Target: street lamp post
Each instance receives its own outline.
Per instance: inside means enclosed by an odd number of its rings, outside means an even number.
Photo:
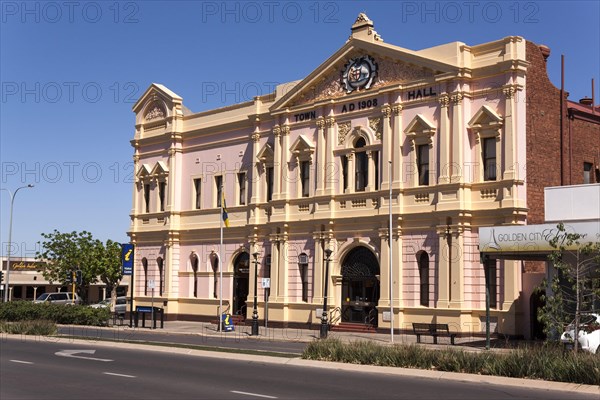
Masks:
[[[9,296],[10,272],[11,251],[12,247],[12,228],[13,212],[14,200],[19,190],[25,188],[31,188],[35,186],[32,184],[28,184],[30,185],[20,187],[15,190],[14,194],[7,189],[3,189],[8,192],[11,199],[10,213],[9,224],[8,245],[7,254],[7,263],[6,280],[4,294],[4,302],[8,302]]]
[[[325,272],[324,300],[321,320],[320,333],[320,339],[326,339],[328,334],[328,323],[327,308],[328,290],[329,270],[329,266],[330,258],[332,251],[331,249],[326,249],[325,252],[326,257],[325,261],[326,265]]]
[[[258,252],[253,253],[254,261],[254,299],[252,319],[251,334],[253,336],[259,336],[259,324],[258,320],[257,301],[257,286],[258,264]]]

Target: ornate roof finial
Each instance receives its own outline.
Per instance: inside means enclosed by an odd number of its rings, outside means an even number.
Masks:
[[[379,34],[373,29],[374,25],[372,20],[369,19],[365,12],[361,12],[352,26],[351,31],[352,31],[351,38],[359,38],[363,40],[373,41],[384,41]]]

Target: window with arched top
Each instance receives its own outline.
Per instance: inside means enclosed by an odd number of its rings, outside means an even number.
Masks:
[[[355,151],[355,191],[365,191],[368,184],[368,159],[366,151],[362,150],[366,145],[366,141],[363,137],[359,137],[356,141],[354,145]]]
[[[417,254],[419,272],[420,286],[420,305],[422,306],[429,307],[429,257],[426,251],[422,251]]]
[[[158,256],[157,261],[156,259],[159,275],[159,296],[163,296],[163,291],[164,271],[164,267],[163,258]]]
[[[193,297],[198,297],[197,288],[198,290],[198,284],[197,277],[199,262],[197,255],[193,252],[190,257],[190,261],[193,273]]]
[[[146,297],[148,290],[148,261],[145,257],[141,260],[144,273],[144,294]]]

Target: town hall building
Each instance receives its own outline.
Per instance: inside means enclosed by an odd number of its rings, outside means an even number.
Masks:
[[[359,14],[347,42],[304,79],[278,86],[274,92],[246,102],[195,114],[185,107],[182,98],[162,84],[152,84],[132,108],[136,116],[133,141],[135,172],[130,237],[135,246],[134,298],[138,305],[160,302],[168,319],[215,320],[220,311],[251,318],[257,272],[258,316],[271,326],[318,327],[327,286],[327,319],[332,325],[361,324],[380,329],[406,330],[413,322],[449,323],[451,330],[474,334],[483,331],[486,284],[490,290],[490,308],[498,334],[530,336],[530,319],[524,310],[543,274],[519,260],[489,260],[482,264],[478,247],[479,228],[544,222],[543,187],[598,182],[598,150],[600,146],[600,111],[596,105],[573,103],[548,80],[545,62],[551,51],[515,35],[475,46],[454,42],[416,51],[385,43],[366,14]],[[571,109],[578,118],[569,119]]]

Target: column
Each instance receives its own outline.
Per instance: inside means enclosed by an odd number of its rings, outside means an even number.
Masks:
[[[450,134],[449,117],[448,115],[450,99],[446,93],[442,93],[439,98],[440,108],[440,123],[439,128],[440,142],[440,147],[439,151],[440,157],[439,161],[440,169],[440,175],[438,183],[442,184],[449,183],[452,170],[450,163],[450,153],[451,147]]]
[[[376,165],[375,164],[373,155],[373,151],[370,150],[366,152],[367,157],[368,173],[368,183],[366,188],[366,192],[367,191],[371,192],[375,190],[375,169]],[[387,171],[387,168],[383,168],[386,169]]]
[[[281,199],[288,199],[289,197],[290,173],[289,168],[289,164],[291,157],[289,146],[289,138],[290,128],[287,124],[281,127],[281,137],[282,147],[280,163],[280,169],[282,172],[282,176]]]
[[[278,298],[281,303],[282,301],[282,310],[283,314],[282,317],[284,321],[288,321],[288,298],[289,300],[288,291],[289,271],[288,242],[288,238],[287,233],[280,236],[279,249],[279,268],[278,290],[279,294]]]
[[[348,193],[352,193],[355,192],[355,156],[354,152],[351,152],[347,154],[347,159],[348,189]]]
[[[334,193],[333,189],[334,183],[339,177],[333,161],[333,142],[335,138],[335,119],[332,117],[326,119],[327,130],[325,138],[325,194],[329,195],[333,195]]]
[[[382,153],[381,160],[382,170],[380,171],[381,175],[381,190],[389,190],[389,185],[391,181],[389,174],[388,162],[393,159],[392,156],[392,149],[393,143],[391,123],[391,109],[387,104],[382,108],[383,124]]]
[[[393,137],[391,145],[392,149],[391,153],[392,157],[392,177],[389,179],[392,181],[394,189],[399,189],[403,180],[402,174],[403,170],[402,166],[403,162],[402,149],[403,138],[402,125],[402,106],[399,104],[395,104],[392,109],[394,115],[393,122],[393,131],[392,133]]]
[[[312,304],[323,304],[323,293],[324,285],[323,276],[324,272],[322,259],[323,261],[324,255],[322,249],[322,241],[320,233],[318,231],[319,227],[315,227],[315,234],[313,234],[314,245],[313,272],[313,295]]]
[[[281,146],[281,129],[279,125],[277,125],[273,128],[274,140],[274,148],[273,183],[273,200],[279,199],[280,195],[281,187],[281,177],[282,173],[281,158],[282,151]]]
[[[463,233],[455,228],[451,233],[450,239],[451,239],[447,258],[450,260],[450,303],[448,307],[462,309],[464,304],[464,256],[465,243]]]
[[[452,153],[451,160],[452,165],[451,174],[451,182],[456,183],[464,180],[462,169],[464,168],[463,149],[464,136],[465,134],[463,127],[463,105],[462,107],[463,95],[460,93],[456,93],[451,96],[451,100],[453,104],[452,109],[452,139],[451,144]]]
[[[389,269],[390,256],[389,247],[390,246],[388,228],[380,228],[380,248],[381,252],[380,257],[380,297],[378,307],[381,311],[389,311],[390,307],[390,279],[394,278],[390,276]]]
[[[515,145],[514,128],[515,98],[514,100],[515,88],[513,87],[506,87],[502,90],[505,96],[504,136],[502,141],[503,145],[502,153],[504,158],[503,180],[518,179],[517,172],[517,146]],[[500,152],[497,152],[497,162],[500,163],[502,157]]]
[[[437,281],[438,299],[436,308],[448,308],[450,297],[449,289],[450,287],[450,266],[449,257],[447,257],[448,251],[448,239],[447,241],[448,234],[446,231],[446,225],[442,226],[438,226],[437,232],[438,236],[438,253],[436,256],[438,259],[438,274]]]
[[[271,294],[270,294],[274,301],[279,301],[279,295],[280,297],[279,288],[279,270],[280,266],[279,247],[279,240],[276,234],[272,234],[270,237],[271,245]]]
[[[252,170],[251,185],[252,195],[250,201],[253,205],[260,202],[259,189],[259,184],[260,180],[258,155],[259,151],[259,145],[260,135],[258,132],[257,128],[251,137],[252,143]]]
[[[317,163],[316,167],[317,175],[317,181],[316,196],[323,195],[324,191],[325,173],[325,146],[324,133],[325,121],[323,117],[319,117],[316,122],[317,126]]]

